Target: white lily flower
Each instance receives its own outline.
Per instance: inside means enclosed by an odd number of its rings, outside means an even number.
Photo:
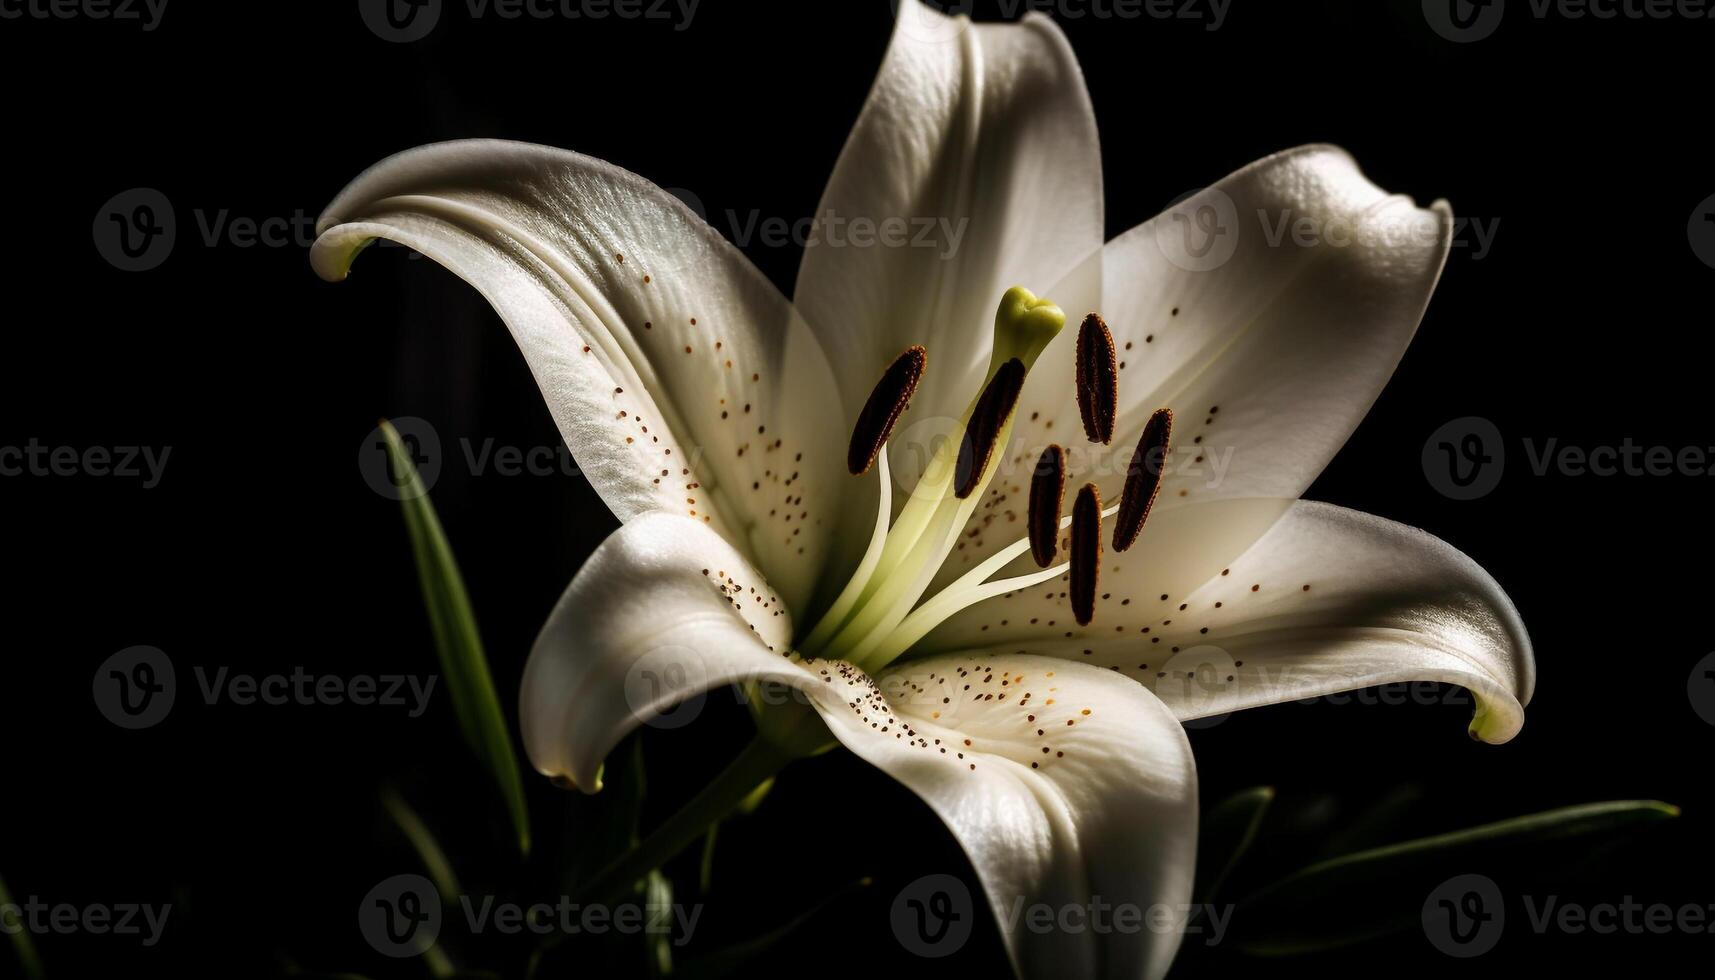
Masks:
[[[594,791],[603,757],[627,734],[680,699],[728,684],[780,684],[803,693],[798,702],[757,711],[767,758],[747,756],[753,777],[835,740],[914,790],[946,823],[971,858],[1021,975],[1161,977],[1179,944],[1178,929],[1099,933],[1005,928],[1016,903],[1184,908],[1190,901],[1197,824],[1195,771],[1181,722],[1237,709],[1411,679],[1461,684],[1478,699],[1471,735],[1497,743],[1517,733],[1535,680],[1529,640],[1511,604],[1489,575],[1444,542],[1381,519],[1298,499],[1371,406],[1415,331],[1451,242],[1451,211],[1384,194],[1336,147],[1310,146],[1265,158],[1105,245],[1097,127],[1073,52],[1048,18],[979,26],[905,3],[883,67],[824,196],[791,302],[680,201],[634,174],[571,152],[488,140],[426,146],[385,160],[348,186],[323,216],[312,262],[331,281],[371,239],[395,239],[444,264],[483,292],[514,334],[579,465],[623,524],[576,575],[533,648],[520,697],[526,750],[538,770]],[[959,232],[957,248],[831,242],[836,222],[930,219]],[[1063,443],[1061,479],[1093,486],[1063,519],[1055,486],[1028,512],[1039,452]],[[1088,448],[1079,405],[1094,413],[1093,434],[1164,451],[1150,470]],[[1060,332],[1064,310],[1100,310],[1112,332],[1087,328],[1091,358]],[[1214,257],[1175,242],[1210,217],[1235,228]],[[1251,215],[1339,230],[1309,243],[1247,224]],[[885,442],[907,400],[912,431],[944,424],[933,451],[914,456],[926,437]],[[635,681],[651,664],[690,672],[678,686],[640,694]],[[1027,531],[1048,558],[1065,552],[1056,530],[1071,525],[1071,562],[1038,566]],[[1102,552],[1100,522],[1117,514],[1120,543],[1132,546]],[[1041,301],[1014,283],[1049,287]]]

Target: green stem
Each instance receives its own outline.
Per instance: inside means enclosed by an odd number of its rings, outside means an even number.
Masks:
[[[610,903],[626,897],[641,879],[673,857],[733,811],[761,784],[778,773],[794,756],[762,737],[756,737],[734,761],[679,811],[658,827],[640,843],[601,871],[581,890],[580,904]]]

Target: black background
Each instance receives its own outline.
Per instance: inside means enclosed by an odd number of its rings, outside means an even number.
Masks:
[[[414,721],[395,708],[207,706],[188,696],[158,728],[123,732],[99,716],[88,695],[94,667],[119,648],[151,643],[172,655],[187,690],[191,664],[255,673],[432,673],[435,661],[397,505],[367,488],[356,463],[379,416],[422,416],[446,441],[556,447],[560,440],[517,349],[474,290],[400,248],[368,253],[345,285],[321,283],[307,265],[308,225],[349,178],[393,151],[451,137],[498,136],[574,148],[698,196],[724,232],[726,211],[792,220],[810,214],[883,54],[893,15],[888,1],[775,4],[704,0],[686,30],[664,20],[474,19],[456,2],[424,41],[387,44],[364,27],[354,3],[197,5],[175,0],[156,29],[94,19],[0,19],[0,77],[6,96],[5,354],[0,363],[0,445],[172,447],[161,485],[88,477],[0,477],[6,573],[0,869],[14,896],[83,903],[173,902],[166,939],[147,951],[123,937],[45,936],[37,941],[51,977],[143,968],[164,975],[266,975],[288,968],[423,977],[422,964],[384,962],[361,942],[354,909],[372,883],[414,865],[375,801],[383,783],[402,787],[477,882],[516,880],[502,814],[459,739],[446,698]],[[1498,748],[1464,738],[1464,705],[1283,705],[1192,732],[1206,805],[1257,783],[1278,786],[1282,802],[1257,874],[1290,869],[1373,802],[1408,792],[1395,839],[1588,800],[1658,797],[1685,807],[1681,819],[1637,834],[1603,870],[1554,887],[1583,900],[1712,904],[1706,757],[1715,735],[1687,702],[1687,673],[1708,650],[1709,477],[1533,474],[1522,441],[1708,447],[1708,267],[1688,246],[1687,221],[1715,189],[1702,130],[1713,20],[1537,17],[1516,0],[1493,38],[1456,45],[1430,31],[1418,2],[1236,2],[1222,25],[1157,17],[1060,19],[1087,75],[1102,133],[1110,237],[1253,158],[1309,141],[1343,144],[1379,185],[1499,225],[1489,254],[1456,247],[1416,341],[1374,411],[1309,495],[1426,528],[1471,554],[1509,590],[1534,636],[1540,679],[1522,736]],[[925,975],[1006,968],[991,921],[952,960],[919,960],[893,941],[886,914],[898,889],[924,873],[972,874],[929,810],[883,775],[841,753],[791,769],[760,813],[728,828],[695,954],[763,932],[866,875],[757,968]],[[432,497],[459,554],[508,714],[529,643],[564,584],[615,522],[579,476],[477,477],[449,464]],[[1443,958],[1418,930],[1325,956],[1276,961],[1184,956],[1184,976],[1315,970],[1325,975],[1499,976],[1520,969],[1611,968],[1663,950],[1706,956],[1715,936],[1531,935],[1518,905],[1499,949],[1470,962]],[[743,712],[717,704],[688,731],[647,733],[649,823],[667,814],[743,743]],[[1492,420],[1511,457],[1498,489],[1477,501],[1450,501],[1428,483],[1419,456],[1431,431],[1462,415]],[[178,215],[174,252],[152,272],[119,272],[93,246],[92,219],[113,194],[158,188]],[[296,220],[293,236],[272,246],[206,240],[198,224],[229,217]],[[532,774],[525,777],[539,839],[575,832],[575,803]],[[800,251],[751,242],[746,254],[789,295]],[[1317,911],[1333,919],[1383,899],[1356,893]],[[1542,893],[1551,878],[1497,877],[1512,892]],[[695,900],[694,876],[679,868],[682,900]]]

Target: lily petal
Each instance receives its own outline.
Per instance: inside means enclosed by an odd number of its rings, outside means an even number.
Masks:
[[[1174,453],[1158,503],[1163,510],[1210,498],[1261,497],[1297,498],[1314,481],[1371,407],[1406,351],[1440,275],[1452,238],[1452,213],[1444,201],[1423,209],[1372,184],[1346,152],[1331,146],[1309,146],[1276,154],[1250,165],[1109,243],[1103,251],[1103,313],[1113,331],[1120,361],[1121,414],[1117,431],[1134,439],[1151,412],[1164,406],[1175,410]],[[1201,260],[1186,251],[1188,234],[1196,249],[1199,217],[1232,230],[1212,237]]]
[[[1096,125],[1081,71],[1066,39],[1049,18],[1030,13],[1017,24],[973,24],[963,17],[950,18],[914,0],[900,0],[898,20],[884,63],[818,206],[814,243],[803,254],[795,300],[842,371],[840,392],[852,417],[884,367],[908,345],[923,344],[929,352],[928,371],[915,399],[913,422],[956,419],[975,394],[989,355],[995,304],[1010,285],[1039,289],[1061,280],[1104,242],[1102,181]],[[857,222],[903,231],[904,238],[859,244]],[[895,474],[909,487],[921,468],[895,441]],[[1099,293],[1092,281],[1079,298],[1050,294],[1058,302],[1092,302]]]
[[[1179,945],[1192,888],[1196,848],[1197,798],[1194,762],[1183,728],[1156,697],[1124,677],[1087,665],[1008,653],[939,656],[895,666],[872,682],[860,676],[835,685],[842,701],[831,705],[813,691],[829,725],[844,745],[916,792],[956,834],[980,879],[1020,977],[1162,977]],[[1066,909],[1081,914],[1097,902],[1142,914],[1142,927],[1132,931],[1061,927]],[[1055,927],[1042,933],[1026,918],[1043,906],[1055,913]]]
[[[729,684],[763,679],[801,690],[841,743],[917,792],[954,831],[980,878],[1022,976],[1160,977],[1172,960],[1191,893],[1196,837],[1196,780],[1189,745],[1173,712],[1142,687],[1105,670],[1040,657],[956,654],[911,663],[872,679],[847,663],[782,657],[791,619],[772,606],[769,589],[733,548],[697,521],[656,513],[627,524],[602,545],[569,587],[532,652],[520,695],[526,748],[535,767],[593,790],[602,759],[632,728],[664,717],[673,704]],[[1097,902],[1140,909],[1142,928],[1132,932],[1030,928],[1029,908],[1088,908]]]
[[[688,716],[662,719],[679,704],[729,684],[763,679],[802,687],[809,675],[789,657],[793,620],[764,578],[732,545],[700,522],[659,511],[636,518],[609,536],[582,566],[548,618],[530,653],[521,685],[520,720],[526,751],[534,767],[546,776],[566,778],[590,793],[600,789],[598,777],[603,759],[629,733],[643,723],[677,724]]]
[[[845,419],[826,393],[833,376],[815,339],[780,293],[735,249],[675,198],[634,174],[577,153],[524,144],[473,139],[422,147],[389,158],[354,180],[321,217],[311,261],[324,279],[344,279],[355,253],[377,237],[400,241],[443,264],[482,292],[512,331],[579,466],[622,522],[656,509],[687,515],[715,529],[791,590],[788,602],[802,602],[812,589],[841,509]]]
[[[1161,596],[1155,581],[1144,582],[1148,560],[1125,564],[1106,586],[1113,593],[1088,631],[1076,628],[1064,593],[1030,590],[1003,602],[1010,625],[981,632],[976,619],[952,620],[924,646],[957,646],[980,634],[986,647],[1058,656],[1127,674],[1149,687],[1184,720],[1391,683],[1430,681],[1464,686],[1478,699],[1470,734],[1486,742],[1505,742],[1518,733],[1534,687],[1535,669],[1530,639],[1512,603],[1495,581],[1471,559],[1429,534],[1384,519],[1322,503],[1298,501],[1249,549],[1196,589]],[[1179,515],[1199,513],[1211,504],[1180,510]],[[1139,546],[1147,560],[1148,525]]]
[[[1101,253],[1102,313],[1112,331],[1119,363],[1119,414],[1114,443],[1106,448],[1084,443],[1072,394],[1073,342],[1062,336],[1039,360],[1024,391],[1009,451],[985,502],[1004,515],[1022,508],[1032,463],[1043,446],[1057,441],[1067,446],[1069,481],[1096,481],[1104,500],[1118,495],[1137,438],[1152,411],[1174,410],[1173,446],[1152,521],[1176,508],[1212,499],[1300,496],[1345,442],[1374,402],[1406,350],[1437,282],[1451,241],[1452,215],[1445,202],[1419,209],[1407,198],[1389,195],[1366,178],[1349,155],[1334,146],[1307,146],[1261,159],[1108,243]],[[977,562],[1008,541],[978,533],[960,558]]]

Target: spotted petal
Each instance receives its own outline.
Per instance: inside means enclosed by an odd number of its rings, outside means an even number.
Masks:
[[[1038,290],[1060,281],[1104,241],[1102,182],[1096,125],[1080,69],[1066,39],[1048,18],[1029,13],[1017,24],[973,24],[965,17],[948,17],[914,0],[902,0],[887,56],[819,204],[814,244],[805,250],[794,299],[821,337],[832,361],[842,366],[840,393],[853,414],[884,367],[908,345],[924,344],[930,353],[928,370],[909,423],[957,417],[976,392],[989,352],[995,305],[1006,288],[1019,284]],[[906,230],[903,239],[856,245],[859,223]],[[895,444],[895,473],[910,487],[923,455],[902,456],[903,441]],[[1098,295],[1093,281],[1080,297],[1053,295],[1060,302],[1090,303]]]
[[[1095,481],[1105,500],[1118,497],[1133,448],[1151,412],[1164,407],[1174,410],[1173,447],[1155,510],[1157,515],[1202,501],[1252,497],[1297,498],[1317,477],[1367,413],[1405,352],[1441,272],[1451,238],[1452,216],[1444,202],[1425,209],[1376,187],[1338,147],[1308,146],[1259,160],[1108,243],[1101,253],[1102,313],[1112,330],[1120,366],[1117,436],[1110,447],[1086,443],[1072,395],[1074,340],[1064,336],[1051,346],[1031,373],[1009,450],[970,531],[975,532],[947,575],[986,556],[1010,539],[989,529],[1023,508],[1031,466],[1043,446],[1056,442],[1066,445],[1070,482]]]
[[[476,139],[422,147],[389,158],[360,176],[327,208],[311,258],[318,272],[330,281],[345,278],[355,253],[377,237],[401,242],[444,264],[487,297],[517,340],[569,448],[592,484],[622,521],[659,509],[692,517],[720,533],[787,587],[788,602],[803,602],[815,583],[845,492],[841,455],[847,427],[837,404],[822,396],[834,382],[818,344],[781,294],[734,249],[679,201],[636,175],[579,154],[527,144]]]
[[[923,649],[959,649],[978,641],[988,648],[1056,656],[1125,673],[1149,687],[1184,720],[1391,683],[1431,680],[1470,689],[1479,703],[1470,733],[1487,742],[1504,742],[1519,732],[1536,677],[1530,640],[1512,604],[1495,581],[1469,558],[1427,533],[1333,505],[1301,501],[1285,506],[1285,513],[1254,545],[1195,588],[1165,593],[1148,560],[1149,529],[1140,541],[1141,560],[1123,563],[1104,587],[1111,593],[1090,629],[1075,627],[1064,591],[1039,588],[960,615],[927,639]],[[1174,519],[1235,502],[1219,502],[1182,509]]]
[[[1027,977],[1161,977],[1178,944],[1195,861],[1196,787],[1192,758],[1180,724],[1160,701],[1132,681],[1090,666],[1031,656],[950,654],[869,677],[842,661],[799,661],[782,653],[792,626],[767,585],[730,545],[696,521],[659,513],[631,522],[604,543],[569,587],[532,652],[521,694],[526,749],[537,768],[594,789],[601,760],[628,731],[645,722],[680,724],[687,708],[672,705],[733,683],[766,679],[802,691],[841,743],[912,789],[946,822],[972,861],[1020,975]],[[1038,929],[1042,907],[1058,921],[1097,904],[1127,908],[1131,929]]]

